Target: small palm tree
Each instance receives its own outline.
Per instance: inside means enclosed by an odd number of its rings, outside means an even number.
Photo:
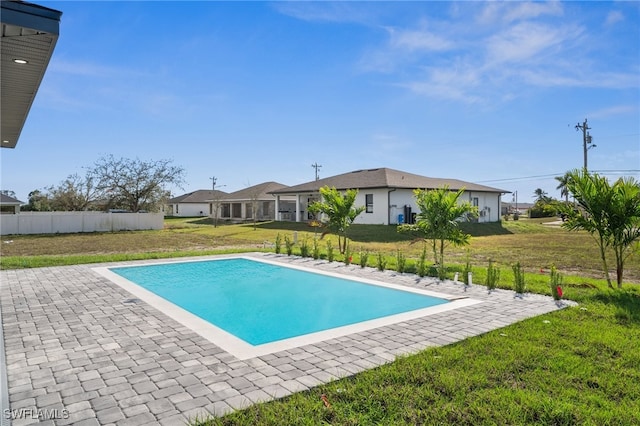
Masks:
[[[355,201],[358,191],[352,189],[348,190],[343,194],[334,188],[330,188],[326,186],[319,189],[323,201],[316,201],[309,206],[309,212],[314,214],[321,213],[325,216],[321,220],[329,230],[337,234],[339,250],[341,254],[345,253],[347,246],[347,238],[346,231],[356,218],[359,215],[365,210],[364,206],[358,207],[354,207]]]

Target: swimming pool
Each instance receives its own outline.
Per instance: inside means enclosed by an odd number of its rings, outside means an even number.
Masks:
[[[328,273],[319,273],[305,268],[285,266],[267,260],[236,256],[220,259],[164,262],[155,264],[95,269],[116,283],[140,298],[161,310],[241,359],[370,328],[457,307],[463,300],[449,301],[446,296],[422,290],[367,280],[360,280]]]

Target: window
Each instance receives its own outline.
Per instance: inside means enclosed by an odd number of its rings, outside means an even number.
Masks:
[[[213,203],[209,203],[209,215],[212,215],[213,213]]]
[[[242,204],[240,203],[233,203],[232,206],[232,217],[235,218],[242,218],[241,212],[242,210]]]
[[[478,207],[479,205],[479,198],[477,197],[473,197],[472,202],[473,206]]]
[[[221,217],[225,218],[229,218],[230,216],[230,204],[228,203],[223,203],[221,206]]]
[[[252,203],[247,203],[245,204],[246,218],[249,219],[253,218],[253,207]]]
[[[263,202],[262,211],[262,216],[265,217],[269,217],[270,215],[270,203],[269,201],[265,201]]]
[[[373,213],[373,194],[367,194],[365,195],[366,213]]]

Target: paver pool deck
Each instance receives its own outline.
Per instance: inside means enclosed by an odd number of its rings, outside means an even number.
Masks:
[[[0,384],[9,407],[2,406],[2,424],[22,425],[31,423],[97,425],[180,425],[197,416],[211,415],[220,416],[256,403],[278,398],[393,361],[399,355],[411,354],[432,346],[441,346],[512,324],[521,320],[560,309],[567,304],[558,304],[550,297],[532,294],[514,298],[514,291],[498,290],[488,293],[486,287],[438,280],[344,264],[282,255],[256,253],[242,255],[357,277],[431,290],[457,297],[466,296],[481,303],[244,360],[237,358],[145,302],[127,303],[132,295],[94,270],[98,266],[116,266],[158,263],[158,260],[0,271],[0,299],[6,368],[6,375]],[[202,261],[220,256],[197,257]]]

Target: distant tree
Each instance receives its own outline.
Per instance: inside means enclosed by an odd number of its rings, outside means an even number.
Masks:
[[[549,199],[548,195],[543,189],[539,188],[537,188],[534,192],[534,197],[536,200],[537,201],[544,201]]]
[[[103,199],[105,195],[104,191],[98,189],[93,175],[90,173],[83,177],[77,174],[70,175],[56,187],[52,187],[48,188],[50,201],[53,210],[72,211],[79,211],[88,210],[92,207],[95,207],[96,202]]]
[[[470,235],[463,232],[458,225],[460,220],[464,220],[478,215],[478,209],[467,201],[460,201],[460,197],[465,190],[453,191],[449,190],[448,185],[438,189],[430,190],[414,190],[414,196],[420,211],[417,215],[415,224],[405,224],[398,227],[399,232],[416,232],[431,243],[435,263],[438,265],[438,274],[441,279],[445,279],[444,252],[447,243],[459,246],[468,244]]]
[[[33,190],[28,195],[28,204],[20,209],[26,211],[50,211],[52,210],[49,199],[47,194],[39,190]]]
[[[0,194],[1,193],[7,196],[14,198],[16,198],[16,195],[14,191],[10,190],[0,190]]]
[[[570,180],[569,171],[562,176],[558,176],[554,178],[559,182],[557,187],[555,188],[559,190],[560,190],[560,195],[561,197],[565,197],[565,202],[567,202],[568,204],[569,198],[568,200],[569,195],[568,184],[569,178]]]
[[[110,206],[121,208],[135,212],[142,210],[158,211],[166,200],[167,194],[165,186],[172,185],[180,187],[183,183],[185,170],[181,167],[171,165],[172,160],[143,161],[139,159],[114,158],[113,154],[99,159],[89,171],[90,176],[96,181],[97,190],[102,191],[108,196]]]
[[[633,253],[636,241],[640,240],[640,184],[634,178],[620,178],[612,186],[605,177],[595,174],[590,174],[583,169],[569,172],[568,188],[580,209],[574,209],[565,204],[564,209],[567,219],[563,225],[568,230],[585,230],[593,236],[598,244],[601,258],[608,286],[612,288],[607,258],[607,248],[612,248],[615,254],[617,283],[618,288],[622,287],[625,260]]]
[[[334,188],[326,186],[319,189],[323,201],[316,201],[309,206],[309,212],[316,214],[323,213],[322,221],[329,230],[337,234],[340,254],[344,254],[347,247],[347,230],[358,216],[365,210],[365,206],[355,207],[354,205],[358,190],[350,189],[343,194]]]
[[[211,207],[212,211],[214,228],[217,227],[221,205],[225,194],[221,191],[213,190],[213,197],[211,201]]]

